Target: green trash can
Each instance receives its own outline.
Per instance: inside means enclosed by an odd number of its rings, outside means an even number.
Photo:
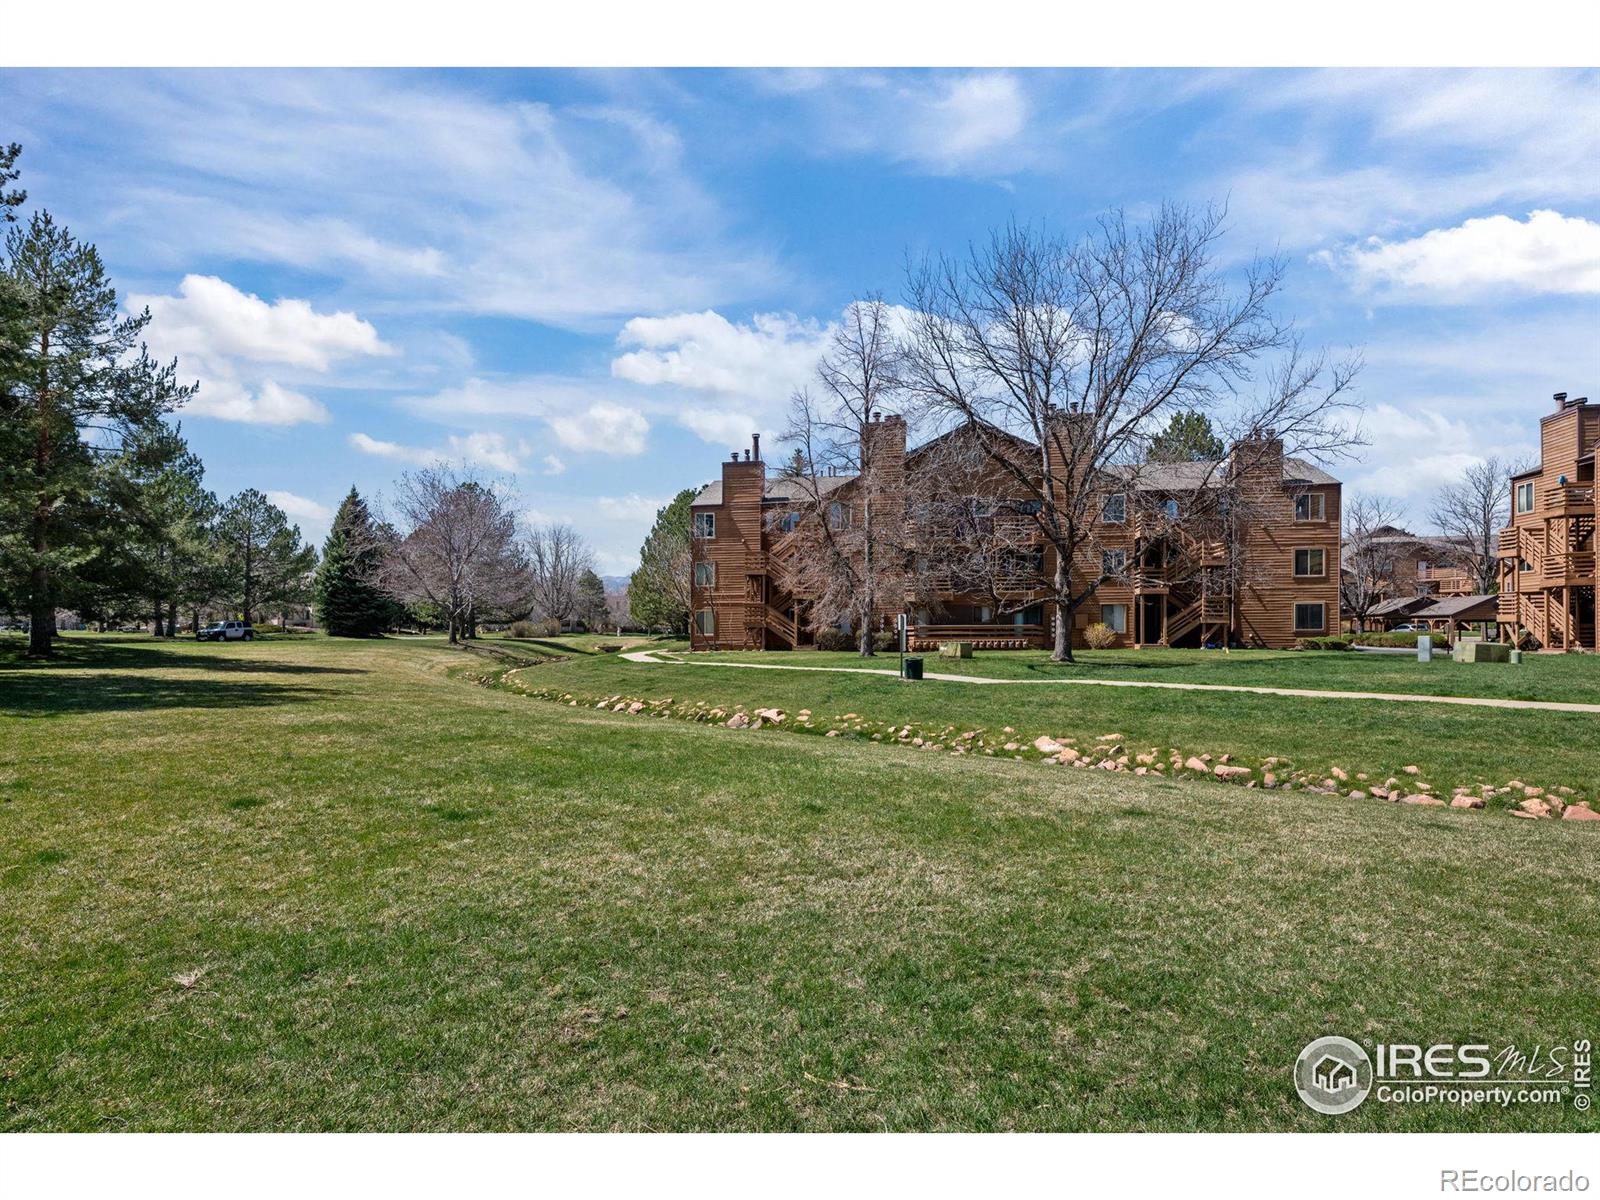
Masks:
[[[904,659],[904,678],[910,680],[921,680],[923,676],[923,657],[909,656]]]

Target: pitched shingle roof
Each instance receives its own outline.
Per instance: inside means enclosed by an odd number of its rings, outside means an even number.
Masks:
[[[808,495],[808,489],[797,481],[780,476],[766,478],[764,490],[764,501],[774,503],[800,499]],[[720,505],[723,501],[722,482],[718,480],[705,485],[692,502],[692,507]],[[813,480],[818,495],[825,495],[856,478],[852,473],[817,477]]]
[[[1439,619],[1453,617],[1464,619],[1493,619],[1498,602],[1497,597],[1491,594],[1472,595],[1440,599],[1435,604],[1414,614],[1419,618]],[[1487,609],[1481,616],[1471,614],[1479,608]]]

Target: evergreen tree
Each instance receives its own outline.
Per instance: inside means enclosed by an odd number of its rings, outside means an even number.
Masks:
[[[576,617],[591,632],[601,631],[607,626],[609,616],[604,583],[592,569],[584,570],[578,579]]]
[[[324,545],[322,558],[315,577],[315,600],[319,619],[331,636],[367,637],[381,634],[397,617],[395,600],[375,582],[382,558],[383,532],[373,520],[366,502],[353,485],[338,511]]]
[[[299,528],[288,523],[285,514],[256,489],[248,489],[230,499],[220,513],[216,528],[226,581],[224,596],[244,621],[251,622],[255,613],[274,607],[285,607],[305,603],[309,599],[311,574],[315,566],[315,550],[301,544]]]
[[[126,515],[127,535],[121,548],[128,564],[130,588],[144,600],[143,613],[152,618],[156,636],[175,636],[179,606],[206,600],[210,522],[216,511],[216,499],[202,487],[204,470],[199,458],[189,450],[179,430],[158,422],[129,441],[109,471],[116,510]]]
[[[1173,414],[1165,428],[1156,434],[1151,443],[1149,454],[1150,461],[1168,463],[1194,461],[1216,461],[1222,459],[1226,452],[1224,445],[1214,432],[1208,417],[1203,412],[1184,411]]]
[[[120,453],[124,443],[149,428],[195,390],[176,382],[176,364],[156,365],[139,340],[150,313],[124,318],[95,246],[77,240],[42,211],[8,231],[0,271],[6,281],[0,300],[0,333],[5,353],[0,359],[0,422],[9,432],[0,448],[6,456],[4,490],[11,499],[0,511],[0,560],[13,565],[13,587],[25,597],[31,623],[30,656],[51,654],[55,611],[75,571],[95,557],[95,538],[105,535],[105,525],[92,519],[101,459]]]
[[[691,557],[690,533],[691,505],[699,489],[689,488],[678,493],[669,504],[658,510],[654,524],[641,549],[639,566],[630,578],[629,601],[631,619],[644,629],[663,629],[687,636],[689,617]]]

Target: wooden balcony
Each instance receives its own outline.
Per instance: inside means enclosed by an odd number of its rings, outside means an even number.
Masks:
[[[1563,485],[1547,485],[1541,514],[1547,519],[1593,516],[1595,512],[1595,489],[1593,483]]]
[[[1426,586],[1432,594],[1444,596],[1475,594],[1477,588],[1477,582],[1475,578],[1459,568],[1451,567],[1436,568],[1431,566],[1419,564],[1416,573],[1416,581],[1419,586]]]
[[[1541,587],[1560,587],[1591,586],[1596,583],[1596,555],[1594,551],[1574,551],[1563,554],[1547,556],[1538,575]]]

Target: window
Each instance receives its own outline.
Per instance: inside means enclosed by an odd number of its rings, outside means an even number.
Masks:
[[[1040,501],[1036,499],[1016,501],[1013,507],[1018,514],[1031,516],[1040,513],[1042,506]]]
[[[715,537],[715,513],[694,513],[692,531],[694,538],[710,539]]]
[[[694,583],[696,587],[711,588],[715,586],[716,564],[711,561],[695,562],[694,569]]]
[[[1163,504],[1163,510],[1166,516],[1170,520],[1176,520],[1179,514],[1179,505],[1177,499],[1166,499]]]
[[[1516,484],[1516,512],[1521,513],[1528,513],[1533,511],[1534,505],[1534,483],[1531,481],[1523,483]]]
[[[1126,570],[1127,553],[1125,549],[1110,549],[1102,551],[1102,575],[1106,577],[1122,576]]]
[[[1321,522],[1325,520],[1325,496],[1319,493],[1309,493],[1295,497],[1295,520],[1301,522]]]
[[[1323,577],[1325,573],[1325,550],[1318,548],[1303,548],[1294,550],[1294,575],[1301,578],[1314,577]]]
[[[1127,631],[1127,606],[1123,604],[1102,604],[1101,609],[1101,622],[1114,632],[1124,635]]]
[[[1122,494],[1109,495],[1103,509],[1102,520],[1106,523],[1126,523],[1126,496]]]
[[[846,527],[849,523],[849,509],[842,503],[836,501],[830,503],[828,509],[828,519],[829,527],[836,530]]]
[[[1325,606],[1321,603],[1295,603],[1294,608],[1294,631],[1299,632],[1323,632],[1325,628]]]
[[[701,635],[708,638],[713,637],[715,633],[715,619],[713,609],[700,609],[695,613],[695,624],[697,632]]]
[[[1043,606],[1035,604],[1013,614],[1013,623],[1018,626],[1032,625],[1037,626],[1043,626]]]

